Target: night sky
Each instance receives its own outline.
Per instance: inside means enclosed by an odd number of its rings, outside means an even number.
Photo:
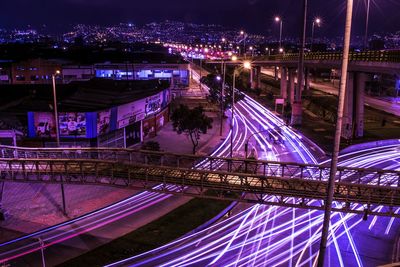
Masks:
[[[298,21],[300,17],[301,0],[165,0],[151,0],[145,1],[127,0],[3,0],[0,9],[0,28],[24,27],[29,24],[37,28],[41,25],[46,24],[48,31],[59,32],[70,29],[71,25],[79,23],[109,25],[121,22],[131,22],[139,25],[154,21],[158,22],[166,19],[198,23],[214,23],[237,28],[242,28],[249,32],[267,34],[275,31],[277,26],[273,21],[273,15],[281,15],[284,19],[284,35],[298,36]],[[321,36],[333,36],[341,34],[343,30],[344,18],[345,0],[309,0],[310,7],[309,14],[310,19],[316,16],[321,16],[324,21],[323,27],[319,29],[317,34]],[[372,0],[370,32],[395,31],[400,30],[400,0]],[[354,28],[354,34],[363,34],[366,7],[365,0],[354,0],[355,4]]]

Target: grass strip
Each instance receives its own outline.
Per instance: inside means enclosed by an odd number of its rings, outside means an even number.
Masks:
[[[153,249],[170,242],[180,237],[211,219],[216,216],[231,203],[227,201],[219,201],[207,199],[193,199],[162,217],[126,235],[112,241],[71,260],[59,265],[63,267],[68,266],[100,266],[130,257]]]

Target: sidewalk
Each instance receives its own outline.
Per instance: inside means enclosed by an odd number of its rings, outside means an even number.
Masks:
[[[182,134],[178,135],[177,132],[173,131],[172,122],[167,123],[160,132],[158,132],[156,137],[145,140],[145,142],[150,141],[155,141],[159,143],[162,151],[175,153],[182,154],[192,154],[192,143],[189,136]],[[223,129],[222,136],[219,135],[220,129],[220,121],[219,114],[216,113],[206,112],[206,116],[213,118],[212,128],[207,131],[207,134],[200,135],[199,145],[196,150],[196,154],[206,155],[211,153],[223,140],[229,131],[229,120],[225,119],[223,125]]]
[[[110,187],[94,186],[65,185],[65,190],[69,217],[64,216],[61,210],[61,194],[59,185],[5,183],[3,207],[9,214],[6,221],[0,223],[0,242],[1,242],[63,222],[121,200],[138,192],[137,191]],[[124,219],[90,232],[83,236],[79,236],[61,243],[52,248],[47,248],[47,252],[55,252],[46,254],[46,261],[49,265],[53,266],[75,257],[133,231],[163,216],[192,199],[188,197],[173,196],[140,212],[130,215]],[[159,142],[162,150],[175,153],[192,154],[192,144],[189,138],[184,134],[178,135],[172,128],[172,123],[168,123],[158,132],[156,137],[146,140],[150,140]],[[212,129],[200,137],[199,144],[197,151],[200,155],[210,154],[222,141],[219,135],[220,127],[219,113],[206,112],[207,116],[213,118]],[[31,266],[40,265],[41,261],[40,255],[36,253],[27,257]],[[223,137],[229,132],[229,120],[224,120]]]

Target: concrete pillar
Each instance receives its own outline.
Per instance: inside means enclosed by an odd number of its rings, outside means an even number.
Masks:
[[[280,90],[280,94],[282,98],[286,100],[287,98],[287,88],[288,90],[287,81],[287,68],[285,67],[281,67],[281,73]]]
[[[255,89],[260,87],[261,79],[261,67],[259,66],[255,66],[257,67],[252,68],[250,72],[251,86],[252,89]]]
[[[354,94],[355,99],[354,112],[354,117],[353,115],[354,121],[354,137],[358,138],[359,137],[363,137],[364,127],[364,99],[366,86],[366,82],[367,82],[369,78],[368,74],[359,72],[361,73],[357,73]]]
[[[291,94],[292,113],[291,120],[291,125],[301,125],[302,123],[302,91],[304,90],[305,86],[305,78],[299,79],[299,77],[297,77],[297,83],[295,85],[294,82],[294,78],[293,79],[293,85],[289,85],[294,88],[292,89],[294,94]],[[293,69],[293,77],[294,77],[296,77],[296,69]],[[301,87],[298,81],[303,81],[303,83]],[[297,70],[297,76],[299,73]],[[306,75],[304,71],[303,75]]]
[[[310,83],[311,81],[310,76],[310,72],[308,68],[306,68],[305,71],[305,75],[304,79],[305,85],[303,89],[305,92],[309,91],[310,87]]]
[[[354,87],[355,79],[354,81],[355,76],[353,72],[349,72],[347,81],[344,108],[342,130],[342,137],[346,139],[350,139],[352,138],[353,130],[352,123],[353,125],[353,117]]]
[[[289,77],[288,82],[288,99],[293,106],[295,95],[295,75],[296,77],[295,69],[289,69],[288,74]]]
[[[274,69],[274,79],[277,80],[279,79],[278,74],[278,66],[275,66]]]

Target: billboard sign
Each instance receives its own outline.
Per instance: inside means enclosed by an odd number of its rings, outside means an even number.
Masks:
[[[110,123],[111,113],[111,109],[106,110],[102,111],[101,111],[97,113],[97,135],[102,135],[108,133],[110,130]]]
[[[143,120],[145,117],[145,101],[141,100],[137,101],[135,101],[118,107],[117,124],[117,128],[119,129],[131,124],[135,123],[137,121]]]
[[[35,133],[36,137],[56,137],[56,131],[54,115],[52,113],[46,112],[34,112],[34,123]]]
[[[86,118],[85,113],[77,112],[61,112],[63,113],[59,113],[59,120],[60,136],[69,137],[69,136],[82,137],[86,137]]]

